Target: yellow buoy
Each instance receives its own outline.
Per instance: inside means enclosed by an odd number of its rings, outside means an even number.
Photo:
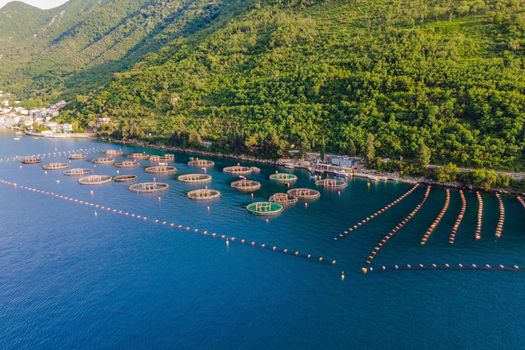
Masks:
[[[365,267],[363,267],[362,270],[363,274],[366,274],[368,271],[369,270]]]
[[[341,276],[341,280],[344,281],[345,277],[344,271],[342,271]]]

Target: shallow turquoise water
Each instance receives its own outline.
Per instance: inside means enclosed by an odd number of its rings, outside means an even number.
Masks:
[[[210,186],[223,192],[221,200],[209,204],[189,201],[184,194],[193,187],[165,177],[171,188],[160,197],[137,195],[126,190],[126,184],[113,183],[99,187],[84,187],[59,172],[44,173],[39,166],[21,166],[17,163],[0,163],[0,178],[151,217],[337,260],[335,266],[233,243],[228,246],[222,240],[144,222],[99,210],[96,217],[92,208],[0,184],[0,200],[3,223],[0,238],[0,349],[136,348],[335,348],[387,348],[398,349],[427,348],[523,349],[525,305],[525,274],[517,272],[451,271],[407,271],[361,274],[360,269],[373,246],[418,204],[425,190],[421,187],[400,204],[341,241],[333,241],[332,237],[401,195],[412,186],[400,183],[378,183],[368,187],[365,180],[353,180],[342,193],[322,191],[321,199],[306,206],[301,203],[268,221],[248,214],[243,206],[252,201],[249,194],[242,194],[228,187],[233,178],[220,170],[236,161],[216,159],[216,166],[208,172],[215,178]],[[505,196],[506,220],[502,239],[493,238],[498,216],[497,198],[484,194],[485,211],[482,241],[473,240],[478,205],[474,194],[467,193],[467,211],[453,247],[448,244],[448,236],[461,204],[458,191],[452,191],[450,208],[425,247],[419,245],[420,238],[444,204],[445,190],[435,188],[419,213],[380,251],[374,265],[447,263],[525,265],[525,211],[515,199]],[[16,141],[11,134],[0,138],[0,157],[95,147],[121,147],[88,141],[54,140],[26,138]],[[250,176],[264,185],[253,200],[262,200],[285,187],[266,180],[276,169],[262,166],[262,174]],[[178,174],[196,171],[186,166],[189,155],[176,154]],[[315,187],[303,171],[294,172],[300,177],[296,186]],[[140,168],[119,172],[137,174],[141,180],[153,179]],[[96,173],[114,175],[116,169],[112,166],[96,166]],[[94,167],[90,162],[77,161],[79,167]],[[339,279],[343,270],[347,279]],[[124,148],[127,153],[137,148]]]

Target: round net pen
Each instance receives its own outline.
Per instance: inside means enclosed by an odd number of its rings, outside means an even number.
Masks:
[[[261,170],[259,167],[253,166],[251,167],[250,168],[254,174],[258,174],[262,171]]]
[[[198,159],[198,158],[188,162],[188,166],[194,167],[205,168],[210,168],[214,166],[215,164],[213,161],[204,159]]]
[[[21,160],[22,164],[30,165],[31,164],[37,164],[42,162],[42,159],[38,157],[25,157],[22,161]]]
[[[280,214],[283,210],[283,206],[280,204],[273,202],[256,202],[248,205],[246,208],[250,213],[255,215],[262,216],[271,216]]]
[[[219,191],[212,189],[204,188],[206,189],[200,189],[189,191],[187,194],[188,198],[192,199],[193,200],[202,200],[200,201],[208,200],[212,200],[217,199],[221,197],[221,193]]]
[[[276,173],[271,175],[270,176],[270,180],[276,181],[280,183],[289,184],[295,183],[297,180],[298,179],[296,175],[287,173]]]
[[[148,154],[144,153],[140,153],[136,152],[138,153],[133,153],[128,156],[130,158],[137,160],[145,160],[149,159],[150,156]]]
[[[65,170],[63,174],[66,176],[80,176],[89,175],[94,173],[94,170],[92,169],[79,168],[75,168],[71,169]]]
[[[180,175],[177,179],[182,182],[189,183],[197,184],[202,183],[207,183],[212,181],[212,177],[210,175],[204,174],[183,174],[185,175]]]
[[[348,185],[346,181],[342,179],[321,179],[323,180],[318,180],[314,183],[318,186],[321,186],[326,189],[333,190],[338,190],[346,188]]]
[[[112,181],[112,177],[108,175],[88,175],[90,176],[86,176],[79,179],[78,182],[79,183],[83,185],[100,185],[108,183]]]
[[[137,176],[135,175],[118,175],[120,176],[115,176],[113,179],[114,182],[122,183],[125,182],[132,182],[137,180]]]
[[[231,187],[239,191],[244,192],[253,192],[259,190],[261,187],[261,183],[251,180],[242,179],[242,180],[235,181],[231,183]]]
[[[69,160],[85,160],[86,158],[86,156],[82,154],[78,153],[74,154],[73,154],[68,157]]]
[[[65,169],[69,167],[69,164],[67,163],[52,162],[54,163],[50,163],[42,165],[42,168],[45,170],[58,170]]]
[[[231,175],[238,176],[245,176],[250,175],[253,171],[250,167],[240,166],[241,165],[237,165],[235,166],[225,167],[223,170],[223,172],[233,174]]]
[[[287,191],[287,194],[291,195],[295,197],[299,200],[307,200],[305,201],[314,200],[320,198],[320,192],[316,190],[307,188],[295,188]]]
[[[276,193],[270,197],[269,200],[270,202],[274,202],[279,204],[283,206],[289,206],[294,204],[298,202],[298,198],[292,195],[285,193]]]
[[[156,155],[152,155],[149,157],[149,161],[154,164],[161,163],[167,163],[174,162],[174,158],[175,159],[173,154],[166,154],[163,156]]]
[[[145,183],[140,183],[131,185],[127,188],[132,192],[139,193],[154,193],[161,192],[165,191],[169,189],[169,185],[165,183],[153,182],[147,182]]]
[[[115,162],[113,158],[109,157],[100,157],[92,160],[92,163],[100,165],[110,165],[114,163]]]
[[[118,162],[114,163],[114,166],[118,168],[134,168],[140,166],[140,162],[139,164],[136,160],[125,160],[127,161]]]
[[[107,149],[105,153],[107,157],[118,157],[123,155],[123,151],[119,150],[111,149]]]
[[[174,174],[177,172],[177,168],[176,168],[172,166],[162,165],[157,165],[159,166],[154,166],[148,167],[144,170],[148,173],[164,175],[169,175]]]

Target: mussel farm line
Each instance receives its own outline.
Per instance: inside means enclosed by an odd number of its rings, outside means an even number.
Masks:
[[[454,224],[449,237],[449,242],[450,244],[454,244],[456,235],[459,228],[464,217],[466,210],[466,204],[467,204],[465,196],[463,190],[459,190],[459,192],[461,199],[462,205],[459,213]]]
[[[228,243],[237,244],[250,247],[255,247],[269,251],[295,257],[300,257],[309,260],[329,265],[336,265],[336,260],[301,252],[300,251],[286,248],[280,248],[274,245],[252,241],[233,236],[226,235],[179,224],[165,220],[155,219],[142,215],[109,207],[92,202],[78,199],[58,194],[54,192],[41,190],[36,188],[22,185],[2,179],[0,179],[0,183],[8,186],[13,189],[22,189],[31,192],[49,196],[58,199],[82,205],[110,213],[118,214],[122,216],[132,218],[144,222],[148,222],[175,229],[223,240]]]
[[[77,149],[65,151],[59,151],[44,153],[28,155],[21,156],[17,155],[13,156],[0,158],[0,163],[5,162],[5,163],[10,162],[21,162],[23,159],[32,157],[42,159],[40,160],[46,159],[62,157],[69,157],[76,154],[80,154],[85,155],[93,153],[99,153],[105,150],[102,148],[98,148],[92,147],[94,148],[87,148]]]
[[[373,219],[382,214],[396,205],[416,190],[419,186],[419,184],[415,184],[413,187],[398,198],[392,202],[364,219],[363,219],[351,227],[350,227],[342,233],[337,236],[332,239],[337,240],[346,236],[351,232],[356,230]]]
[[[474,271],[513,272],[525,272],[525,267],[517,265],[506,265],[498,264],[500,265],[483,264],[450,264],[447,263],[443,264],[432,264],[428,265],[420,264],[410,264],[386,266],[384,265],[378,268],[371,267],[365,272],[381,272],[404,271],[435,271],[444,270],[463,271],[467,270]]]
[[[384,237],[374,248],[371,252],[366,261],[365,261],[367,265],[371,265],[373,261],[384,245],[393,237],[418,213],[421,208],[425,203],[429,195],[431,190],[431,186],[427,186],[427,188],[423,198],[421,202],[410,212],[408,216],[399,223],[386,235]],[[363,272],[365,272],[367,268],[363,268]]]
[[[483,199],[480,193],[476,191],[476,195],[478,202],[478,209],[477,224],[475,234],[475,239],[477,240],[481,239],[482,226],[483,220]]]
[[[421,245],[425,245],[431,235],[437,227],[441,221],[443,217],[447,211],[450,203],[450,189],[446,188],[446,196],[444,205],[442,209],[439,213],[436,218],[429,227],[423,236],[420,242]]]
[[[503,231],[503,227],[505,219],[505,208],[500,194],[496,192],[497,201],[498,199],[499,209],[499,217],[497,225],[495,232],[495,236],[498,238],[502,237],[501,236]]]

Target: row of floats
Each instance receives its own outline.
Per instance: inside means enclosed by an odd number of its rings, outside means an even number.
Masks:
[[[132,153],[126,156],[121,150],[108,149],[104,151],[106,156],[93,158],[91,162],[96,165],[112,165],[118,168],[136,168],[141,166],[140,161],[148,161],[152,164],[144,168],[145,172],[155,175],[172,175],[177,172],[177,168],[168,164],[175,161],[175,157],[172,153],[161,156],[142,153]],[[249,204],[246,208],[250,213],[260,216],[271,216],[279,214],[287,207],[304,200],[306,207],[308,202],[320,198],[320,192],[314,189],[306,188],[292,188],[284,193],[276,193],[269,198],[267,202],[257,202]],[[94,170],[87,168],[73,168],[69,169],[70,163],[62,162],[52,162],[41,165],[45,171],[64,170],[63,175],[79,177],[78,183],[84,185],[101,185],[112,182],[133,182],[137,180],[137,175],[126,174],[114,176],[94,174]],[[244,178],[252,174],[261,172],[259,168],[238,165],[224,167],[223,172],[242,178],[231,183],[231,187],[241,192],[253,193],[262,187],[260,182]],[[182,182],[194,184],[206,184],[212,182],[212,176],[206,174],[206,170],[215,165],[214,161],[196,158],[189,161],[187,166],[201,168],[205,173],[180,174],[176,179]],[[165,191],[169,189],[169,184],[161,182],[154,181],[128,185],[128,190],[137,193],[156,193]],[[201,201],[217,199],[221,197],[220,191],[206,187],[187,192],[188,198]],[[317,179],[315,184],[329,190],[341,190],[347,187],[347,181],[338,178],[332,179]],[[295,174],[277,172],[269,176],[270,180],[284,184],[290,187],[298,180]],[[20,159],[23,164],[38,164],[42,162],[42,158],[37,156],[31,156]],[[69,161],[87,160],[86,154],[82,152],[67,154]],[[128,160],[118,161],[114,158],[125,156]]]
[[[279,246],[266,243],[262,243],[245,239],[232,235],[222,234],[185,225],[171,221],[153,218],[148,216],[115,208],[85,200],[80,199],[59,194],[51,191],[47,191],[36,188],[18,184],[4,179],[0,179],[0,183],[9,186],[14,189],[19,189],[47,196],[80,205],[93,208],[96,217],[100,211],[119,215],[146,223],[147,222],[190,233],[198,234],[212,238],[225,241],[226,245],[237,244],[260,249],[291,256],[305,259],[323,264],[336,265],[336,260],[303,252],[296,249],[277,247]]]

